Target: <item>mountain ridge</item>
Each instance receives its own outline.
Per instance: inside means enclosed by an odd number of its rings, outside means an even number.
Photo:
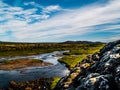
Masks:
[[[97,42],[89,41],[66,41],[61,43],[68,44],[99,44],[104,43],[106,42],[101,42],[95,41]]]
[[[0,43],[38,43],[36,44],[41,43],[55,43],[68,44],[99,44],[104,43],[106,42],[98,41],[93,41],[95,42],[91,41],[70,41],[58,42],[14,42],[4,41],[0,41]]]

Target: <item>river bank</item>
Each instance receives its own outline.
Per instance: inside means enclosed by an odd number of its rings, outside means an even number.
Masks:
[[[19,83],[12,81],[10,83],[10,88],[9,86],[8,90],[50,90],[50,82],[53,80],[49,78],[39,78],[41,79],[37,79],[33,81],[28,81],[20,83]]]
[[[120,90],[120,40],[112,42],[109,43],[97,52],[91,55],[86,57],[87,58],[83,60],[76,65],[70,72],[71,73],[67,75],[60,80],[57,84],[54,90]]]
[[[47,67],[46,65],[44,66],[39,66],[39,65],[37,66],[36,64],[39,62],[35,63],[35,65],[36,66],[33,66],[22,68],[10,70],[0,70],[0,88],[6,88],[10,87],[10,86],[9,82],[11,81],[15,81],[17,83],[29,81],[33,81],[39,79],[45,78],[49,78],[60,77],[60,78],[66,75],[66,74],[69,70],[65,67],[65,65],[58,62],[57,60],[62,57],[64,57],[60,55],[66,51],[55,51],[53,52],[44,54],[29,56],[18,56],[10,58],[1,58],[0,61],[3,61],[7,59],[8,60],[15,60],[19,58],[20,59],[26,60],[26,59],[35,59],[39,60],[37,59],[44,61],[42,62],[47,62],[49,63]],[[31,60],[28,60],[29,62],[30,64]],[[23,63],[22,61],[21,65]],[[52,66],[51,64],[52,62]],[[17,67],[17,64],[16,65]]]
[[[60,77],[60,78],[65,76],[65,75],[69,73],[69,71],[67,67],[66,68],[67,64],[73,65],[71,66],[73,67],[78,63],[79,59],[76,59],[70,63],[69,63],[69,59],[67,59],[67,63],[66,60],[66,59],[63,59],[66,63],[59,63],[58,60],[59,59],[63,57],[65,55],[69,57],[69,56],[73,55],[90,54],[97,51],[98,50],[104,45],[102,44],[58,44],[53,45],[49,44],[46,48],[46,45],[43,45],[43,48],[39,47],[39,49],[35,45],[34,49],[32,47],[22,46],[20,44],[13,47],[9,46],[6,46],[3,45],[3,49],[6,49],[2,51],[1,50],[0,56],[1,54],[2,58],[0,58],[0,62],[5,60],[9,60],[26,59],[39,59],[43,61],[44,62],[48,62],[53,64],[54,65],[42,66],[33,66],[17,69],[18,70],[14,69],[9,71],[4,70],[0,70],[0,88],[6,88],[6,85],[8,88],[10,84],[8,83],[11,81],[15,81],[17,83],[29,81],[33,81],[38,79],[41,78],[49,78]],[[43,54],[39,54],[40,52],[44,52],[45,50],[47,53]],[[54,52],[48,53],[48,52],[54,49]],[[65,50],[69,50],[71,52],[64,52],[64,51]],[[56,51],[55,50],[59,50],[63,50],[63,51]],[[9,51],[8,48],[8,47],[9,47]],[[74,66],[73,64],[74,61]],[[33,50],[35,49],[35,51]],[[23,47],[25,48],[22,48]],[[16,50],[13,50],[14,49]],[[34,52],[36,53],[33,53]]]
[[[9,70],[20,69],[28,67],[36,67],[39,66],[37,67],[41,66],[41,67],[45,66],[54,65],[52,63],[46,62],[41,61],[43,60],[35,59],[19,59],[15,60],[5,60],[2,62],[0,62],[0,70]]]

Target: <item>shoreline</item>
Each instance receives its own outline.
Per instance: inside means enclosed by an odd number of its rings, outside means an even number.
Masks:
[[[9,70],[10,71],[11,70],[20,69],[28,67],[32,67],[41,66],[45,66],[54,65],[52,63],[41,61],[43,60],[35,59],[18,59],[16,60],[6,60],[0,63],[0,70]]]

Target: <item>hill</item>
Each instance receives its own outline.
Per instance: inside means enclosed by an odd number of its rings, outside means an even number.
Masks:
[[[104,42],[98,42],[86,41],[66,41],[61,43],[66,44],[102,44]]]

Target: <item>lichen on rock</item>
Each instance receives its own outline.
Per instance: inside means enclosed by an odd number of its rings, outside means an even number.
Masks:
[[[112,42],[109,43],[98,52],[92,55],[93,56],[88,56],[88,58],[79,63],[73,69],[68,76],[62,78],[58,83],[55,88],[55,90],[120,90],[120,40]],[[71,80],[72,82],[66,84],[65,86],[64,83],[65,83],[70,79],[71,75],[77,75]],[[80,72],[76,71],[79,70],[80,70]],[[75,74],[76,73],[78,74]]]

